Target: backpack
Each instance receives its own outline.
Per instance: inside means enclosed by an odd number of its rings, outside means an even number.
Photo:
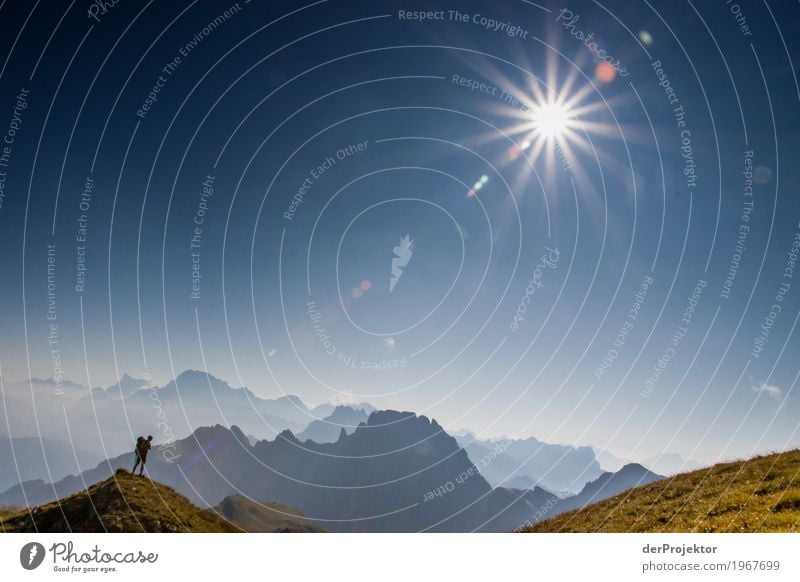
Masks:
[[[137,451],[141,451],[143,447],[146,440],[143,436],[139,436],[137,439],[136,444],[136,449]]]

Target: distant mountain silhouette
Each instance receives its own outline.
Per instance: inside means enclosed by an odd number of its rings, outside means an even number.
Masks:
[[[621,469],[625,465],[633,461],[615,455],[608,451],[595,446],[590,446],[594,452],[597,460],[603,471],[610,472],[615,472]]]
[[[134,476],[121,469],[114,476],[93,485],[86,490],[28,511],[23,511],[4,518],[0,523],[0,531],[11,532],[45,533],[140,532],[231,532],[242,531],[239,527],[215,515],[212,511],[200,509],[172,489],[149,479]]]
[[[309,440],[319,443],[331,443],[337,441],[342,430],[347,434],[352,434],[361,423],[366,423],[369,415],[364,409],[355,409],[348,406],[337,406],[330,415],[323,419],[313,421],[301,432],[296,435],[299,441]]]
[[[483,503],[478,506],[476,520],[481,525],[473,531],[486,532],[510,532],[516,530],[526,523],[535,523],[542,516],[554,514],[548,512],[551,507],[556,507],[559,500],[554,494],[539,487],[535,487],[531,489],[517,489],[500,487],[492,490]]]
[[[218,505],[214,508],[214,512],[248,532],[275,533],[312,533],[326,531],[307,520],[298,510],[272,502],[257,502],[239,495],[227,497]]]
[[[125,373],[122,378],[115,384],[107,388],[105,391],[109,397],[120,399],[127,398],[133,395],[137,391],[147,386],[147,382],[142,379],[137,379],[132,377]]]
[[[470,432],[456,438],[486,479],[494,486],[519,487],[528,481],[550,491],[576,493],[588,482],[600,476],[603,472],[595,457],[594,452],[590,447],[574,447],[567,445],[545,443],[534,438],[518,439],[478,440]]]
[[[68,475],[80,473],[85,470],[96,466],[103,459],[100,455],[80,449],[73,450],[72,446],[63,442],[29,437],[10,439],[0,439],[0,492],[22,481],[40,479],[50,481],[60,480]]]
[[[78,448],[98,454],[103,458],[131,450],[136,437],[143,432],[152,434],[161,441],[188,437],[197,427],[219,424],[240,426],[245,432],[260,439],[271,438],[283,430],[301,431],[311,421],[325,416],[311,410],[296,396],[286,396],[276,399],[259,398],[247,388],[234,388],[209,373],[188,370],[163,387],[149,386],[143,380],[124,375],[120,381],[107,389],[93,388],[65,382],[60,387],[52,380],[35,379],[31,382],[4,383],[4,399],[0,400],[0,435],[11,435],[15,438],[40,436],[52,440],[72,443]]]
[[[565,511],[583,507],[590,504],[609,498],[629,489],[664,479],[664,477],[654,473],[637,463],[631,463],[624,466],[616,473],[606,472],[592,482],[587,483],[580,493],[574,496],[564,499],[560,506],[561,511]]]
[[[509,531],[530,519],[538,503],[544,503],[553,495],[540,488],[529,490],[492,489],[453,438],[434,421],[407,412],[381,411],[372,413],[366,422],[349,435],[343,432],[335,443],[301,442],[288,430],[272,441],[262,440],[251,446],[245,434],[235,426],[230,429],[217,425],[196,430],[193,435],[176,443],[169,453],[177,462],[170,463],[156,446],[148,457],[147,472],[153,479],[171,486],[202,507],[214,507],[233,494],[256,500],[272,501],[298,509],[311,520],[328,531]],[[110,459],[78,477],[69,477],[54,484],[26,482],[0,494],[0,505],[24,505],[26,495],[29,503],[38,504],[79,491],[87,484],[104,480],[118,467],[129,467],[133,460],[130,454]]]
[[[504,484],[507,488],[522,489],[530,489],[536,486],[536,482],[528,475],[521,475],[523,476],[518,476],[506,481]]]

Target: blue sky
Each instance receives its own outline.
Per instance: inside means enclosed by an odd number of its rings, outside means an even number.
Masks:
[[[3,7],[3,55],[26,22],[1,74],[0,131],[6,132],[21,88],[31,90],[11,152],[0,217],[1,264],[0,363],[4,379],[53,376],[47,314],[47,244],[56,244],[57,334],[66,378],[85,384],[110,386],[121,375],[149,373],[162,384],[186,368],[203,369],[264,396],[296,393],[308,402],[361,400],[433,416],[449,428],[596,445],[633,457],[668,449],[704,461],[797,445],[796,336],[800,283],[785,275],[800,219],[798,196],[797,44],[790,34],[800,18],[796,7],[742,3],[748,26],[744,31],[725,3],[658,11],[644,3],[424,3],[443,17],[420,22],[399,17],[418,7],[386,1],[364,6],[331,1],[300,9],[299,3],[242,4],[221,21],[227,3],[179,2],[144,8],[120,3],[96,22],[79,9],[47,7]],[[540,138],[532,118],[544,95],[565,102],[570,132],[525,148]],[[76,293],[80,215],[87,215],[86,290]],[[393,250],[407,234],[413,242],[411,257],[391,293]],[[729,293],[722,293],[743,227],[747,233]],[[624,67],[624,71],[598,68],[599,54]],[[87,176],[94,185],[88,207],[80,208]],[[136,116],[155,86],[160,89],[145,116]],[[199,274],[199,298],[192,298],[193,271]],[[505,35],[506,23],[528,34]],[[764,350],[751,355],[760,336]],[[636,296],[651,277],[645,297]]]

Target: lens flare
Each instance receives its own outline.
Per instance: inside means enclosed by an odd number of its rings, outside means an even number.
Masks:
[[[533,119],[535,131],[546,138],[556,138],[561,137],[568,128],[570,116],[568,109],[564,105],[557,103],[546,103],[536,108],[533,112]]]
[[[505,107],[497,112],[508,120],[501,128],[507,141],[501,155],[501,164],[515,164],[517,173],[512,186],[516,189],[531,180],[546,181],[545,187],[555,186],[553,181],[568,175],[579,187],[590,184],[590,178],[582,166],[583,155],[606,157],[606,152],[598,149],[598,144],[592,141],[592,135],[615,140],[621,137],[619,123],[609,121],[610,102],[600,91],[604,83],[610,83],[619,77],[617,70],[606,62],[590,64],[588,72],[573,59],[570,70],[563,74],[559,74],[556,56],[548,54],[548,58],[542,66],[528,65],[536,74],[521,85],[494,69],[488,69],[487,75],[498,86],[508,87],[507,91],[521,104],[519,108],[510,109]],[[478,146],[498,139],[496,134],[486,133],[478,136],[474,141]],[[479,182],[467,190],[467,198],[477,197],[483,185]],[[543,167],[543,173],[536,168],[540,163]]]
[[[617,73],[614,67],[606,62],[601,62],[597,64],[595,71],[595,78],[600,82],[606,84],[610,83],[614,81],[617,75]]]

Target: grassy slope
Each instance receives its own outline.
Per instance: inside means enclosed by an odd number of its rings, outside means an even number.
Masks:
[[[776,532],[800,531],[800,449],[736,462],[720,464],[633,489],[582,509],[569,512],[526,528],[525,532]]]
[[[13,532],[105,532],[234,532],[242,530],[207,510],[202,510],[171,488],[143,477],[134,476],[123,470],[119,470],[115,475],[104,481],[94,484],[86,490],[54,502],[37,507],[30,512],[26,510],[10,516],[0,516],[0,531]]]
[[[302,513],[295,509],[275,503],[261,503],[237,495],[225,498],[215,509],[222,516],[249,532],[271,532],[304,533],[323,532],[324,530],[316,526],[305,518]]]
[[[0,506],[0,523],[4,519],[21,511],[19,508],[11,507]]]

